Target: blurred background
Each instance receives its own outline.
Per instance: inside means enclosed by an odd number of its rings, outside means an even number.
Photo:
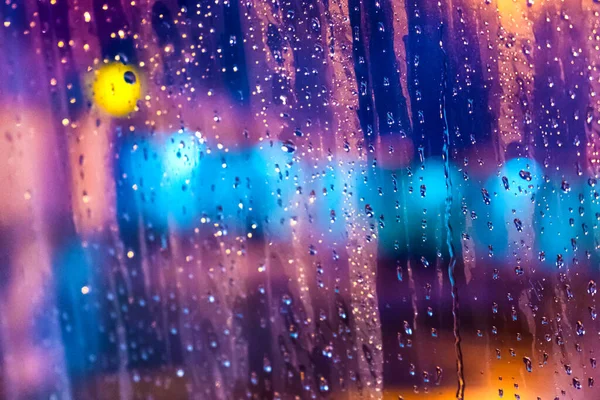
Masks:
[[[600,330],[595,306],[600,271],[600,196],[597,186],[600,169],[600,4],[595,0],[198,0],[4,0],[0,10],[0,399],[256,399],[595,399]]]

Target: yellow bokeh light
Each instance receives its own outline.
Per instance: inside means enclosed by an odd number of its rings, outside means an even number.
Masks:
[[[135,67],[118,62],[104,64],[93,72],[93,81],[91,85],[92,95],[93,100],[96,105],[105,112],[115,117],[123,117],[129,114],[135,110],[137,102],[141,96],[141,90],[140,73]]]

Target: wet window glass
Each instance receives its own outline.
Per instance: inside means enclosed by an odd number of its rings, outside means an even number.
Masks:
[[[350,400],[475,399],[591,400],[597,398],[600,323],[597,319],[597,282],[600,278],[600,9],[599,0],[3,0],[0,15],[0,399]]]

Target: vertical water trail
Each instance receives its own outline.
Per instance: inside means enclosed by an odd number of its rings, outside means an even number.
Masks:
[[[440,96],[440,112],[443,123],[443,137],[444,139],[442,156],[444,160],[444,171],[446,186],[446,191],[445,212],[444,217],[446,229],[446,240],[450,257],[448,270],[452,293],[452,311],[454,324],[453,329],[455,340],[455,348],[457,360],[457,370],[458,386],[456,394],[456,400],[464,400],[465,385],[460,330],[459,305],[459,300],[455,277],[455,272],[456,260],[452,228],[450,220],[451,216],[451,209],[453,201],[452,188],[452,182],[449,170],[449,154],[450,138],[446,108],[447,74],[448,63],[443,41],[443,31],[444,25],[440,24],[440,48],[443,55],[442,84]]]

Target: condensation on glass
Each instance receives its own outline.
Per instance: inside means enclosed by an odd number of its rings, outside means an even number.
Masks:
[[[600,328],[596,308],[600,253],[599,135],[600,131],[600,5],[597,0],[199,0],[4,0],[0,12],[0,399],[196,399],[200,400],[283,399],[595,399]]]

